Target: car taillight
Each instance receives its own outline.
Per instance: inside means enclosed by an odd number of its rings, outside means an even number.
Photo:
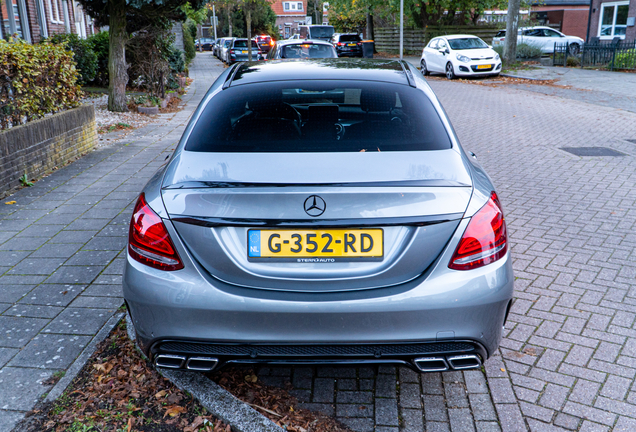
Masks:
[[[154,268],[161,270],[170,271],[182,269],[184,266],[171,240],[168,232],[160,217],[150,208],[146,201],[143,192],[138,199],[131,220],[129,232],[129,245],[128,250],[131,257],[137,261]]]
[[[345,43],[338,42],[337,45],[339,46],[343,46],[344,44]]]
[[[233,49],[231,49],[230,52],[231,55],[235,55],[235,50]]]
[[[274,41],[272,39],[272,42],[271,40],[269,44],[272,46],[274,45]]]
[[[448,267],[455,270],[469,270],[481,267],[496,261],[505,256],[507,249],[507,232],[502,208],[496,193],[492,192],[489,200],[471,219],[457,247]]]

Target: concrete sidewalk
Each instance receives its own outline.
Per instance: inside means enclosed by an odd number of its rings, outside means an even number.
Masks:
[[[100,147],[85,157],[20,191],[0,203],[0,348],[0,432],[9,431],[52,387],[42,383],[53,375],[65,373],[85,348],[92,352],[91,342],[122,304],[121,281],[129,221],[135,201],[144,185],[175,147],[192,113],[216,77],[223,71],[223,67],[210,56],[198,56],[190,70],[194,81],[183,98],[186,103],[184,110],[178,113],[160,114],[161,122],[136,130],[115,144]],[[3,203],[12,200],[18,201],[14,206]]]

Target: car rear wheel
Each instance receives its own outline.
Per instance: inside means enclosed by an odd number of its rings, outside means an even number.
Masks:
[[[423,58],[421,61],[421,72],[423,76],[428,76],[430,73],[428,69],[427,68],[426,62]]]
[[[580,45],[577,43],[571,43],[569,46],[569,50],[570,54],[575,55],[579,54],[580,50]]]
[[[456,76],[455,75],[453,66],[451,62],[448,62],[446,65],[446,77],[450,80],[456,79],[455,78]]]

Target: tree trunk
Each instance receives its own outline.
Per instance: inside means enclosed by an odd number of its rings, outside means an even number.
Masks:
[[[506,34],[504,48],[504,64],[510,65],[516,61],[517,38],[518,30],[519,13],[520,5],[520,0],[508,0],[508,8],[507,19]]]
[[[127,67],[125,56],[125,47],[127,39],[126,24],[126,0],[109,0],[109,56],[108,61],[109,83],[109,90],[108,107],[109,111],[124,112],[128,111],[126,100],[126,87],[128,80]]]
[[[365,35],[367,40],[374,40],[374,29],[373,16],[371,13],[367,13],[366,16],[366,35]]]
[[[229,30],[228,33],[228,37],[232,38],[232,24],[231,7],[229,3],[228,2],[227,9],[227,14]]]
[[[246,5],[246,17],[247,35],[248,57],[248,61],[252,61],[252,47],[251,42],[252,38],[251,27],[251,12],[250,7]]]

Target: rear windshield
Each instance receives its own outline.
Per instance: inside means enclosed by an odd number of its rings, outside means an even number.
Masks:
[[[330,38],[332,37],[334,33],[334,29],[332,26],[314,27],[313,26],[309,28],[309,30],[311,38]]]
[[[247,46],[247,40],[236,40],[234,43],[234,48],[246,48]],[[252,41],[252,47],[254,48],[258,48],[258,43],[257,45],[256,41]]]
[[[376,82],[343,81],[285,81],[231,86],[217,94],[203,110],[186,143],[185,150],[199,152],[354,152],[443,150],[451,148],[450,139],[433,105],[421,90],[404,85]]]
[[[334,51],[334,47],[330,45],[310,44],[302,44],[295,44],[283,46],[281,53],[281,58],[286,59],[291,59],[293,58],[297,59],[316,58],[336,58],[337,56]]]
[[[500,30],[496,35],[495,37],[505,37],[506,31],[504,30]]]
[[[459,39],[449,39],[449,43],[450,47],[454,50],[458,50],[477,49],[488,48],[488,45],[479,38],[463,38]]]
[[[342,42],[357,42],[361,41],[360,37],[357,35],[341,35],[338,39]]]

